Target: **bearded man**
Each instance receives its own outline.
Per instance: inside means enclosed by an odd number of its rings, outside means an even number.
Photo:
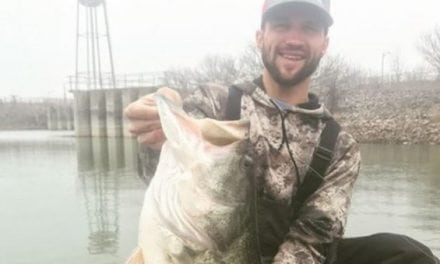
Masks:
[[[262,75],[250,83],[238,85],[233,89],[213,84],[200,87],[184,100],[183,105],[185,110],[195,117],[205,117],[217,119],[230,119],[230,101],[238,98],[239,110],[238,117],[250,120],[250,140],[252,144],[255,167],[254,176],[256,180],[258,237],[262,263],[297,263],[398,264],[434,264],[436,260],[428,248],[405,236],[390,234],[380,234],[359,238],[344,239],[343,237],[353,186],[358,175],[361,159],[358,145],[350,134],[340,129],[315,94],[310,93],[311,77],[325,54],[329,43],[328,31],[333,22],[329,9],[329,1],[317,0],[266,0],[263,7],[261,27],[256,34],[256,43],[261,52],[264,68]],[[161,128],[153,98],[150,94],[129,105],[124,112],[131,122],[131,131],[142,145],[159,148],[165,139]],[[330,154],[324,170],[313,168],[315,153]],[[300,194],[308,177],[318,177],[319,183],[309,195]],[[175,99],[176,92],[168,88],[163,88],[158,91]],[[329,126],[337,127],[333,138],[322,132]],[[320,147],[321,141],[328,141],[332,149]],[[238,89],[239,93],[231,96],[231,92]]]

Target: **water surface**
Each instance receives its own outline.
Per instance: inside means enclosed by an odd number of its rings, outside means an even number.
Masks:
[[[136,167],[137,142],[126,139],[105,139],[75,138],[68,132],[27,131],[23,132],[0,132],[0,214],[0,262],[11,264],[60,264],[122,264],[136,244],[138,220],[146,184],[137,176]],[[362,145],[363,160],[362,169],[354,193],[352,208],[348,219],[347,236],[357,236],[380,232],[393,232],[407,234],[423,242],[432,248],[436,254],[440,256],[440,146]]]
[[[361,145],[362,163],[360,175],[354,189],[353,200],[347,226],[347,235],[354,236],[366,235],[379,232],[389,232],[406,234],[430,246],[437,256],[440,256],[440,146],[420,145]]]

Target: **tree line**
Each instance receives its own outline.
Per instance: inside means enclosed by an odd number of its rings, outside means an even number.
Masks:
[[[4,100],[0,100],[0,120],[3,120],[0,123],[0,130],[16,130],[31,129],[29,130],[38,129],[47,129],[47,104],[42,103],[25,102],[13,99],[9,101]]]
[[[385,82],[419,81],[430,79],[433,75],[435,79],[440,79],[440,26],[436,26],[432,32],[422,34],[416,44],[417,49],[426,62],[428,67],[421,66],[409,68],[405,67],[399,55],[387,53],[389,57],[387,61],[388,68],[387,73],[383,73],[383,61],[385,54],[383,54],[382,63],[382,72],[380,73],[369,71],[348,61],[340,55],[326,55],[321,62],[319,69],[313,77],[317,85],[324,87],[335,87],[350,84],[350,85],[364,83],[379,86]],[[250,80],[261,74],[263,67],[258,49],[255,45],[249,44],[240,55],[236,56],[220,54],[213,54],[205,56],[197,66],[193,67],[185,67],[169,69],[164,74],[165,85],[185,90],[193,88],[199,84],[209,82],[213,82],[227,85],[246,80]]]

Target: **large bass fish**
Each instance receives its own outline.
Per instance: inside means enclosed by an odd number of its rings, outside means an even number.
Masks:
[[[188,116],[183,110],[161,95],[156,95],[155,99],[164,133],[167,139],[162,148],[156,172],[146,192],[140,219],[138,247],[126,263],[131,264],[149,263],[153,264],[186,263],[205,263],[250,264],[259,263],[255,226],[255,206],[253,179],[250,175],[251,161],[248,157],[248,139],[249,121],[219,121],[211,119],[195,119]]]

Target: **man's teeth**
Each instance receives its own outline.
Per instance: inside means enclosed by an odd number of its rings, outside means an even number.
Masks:
[[[290,60],[301,60],[302,58],[302,56],[295,55],[291,55],[283,54],[282,57],[283,57]]]

